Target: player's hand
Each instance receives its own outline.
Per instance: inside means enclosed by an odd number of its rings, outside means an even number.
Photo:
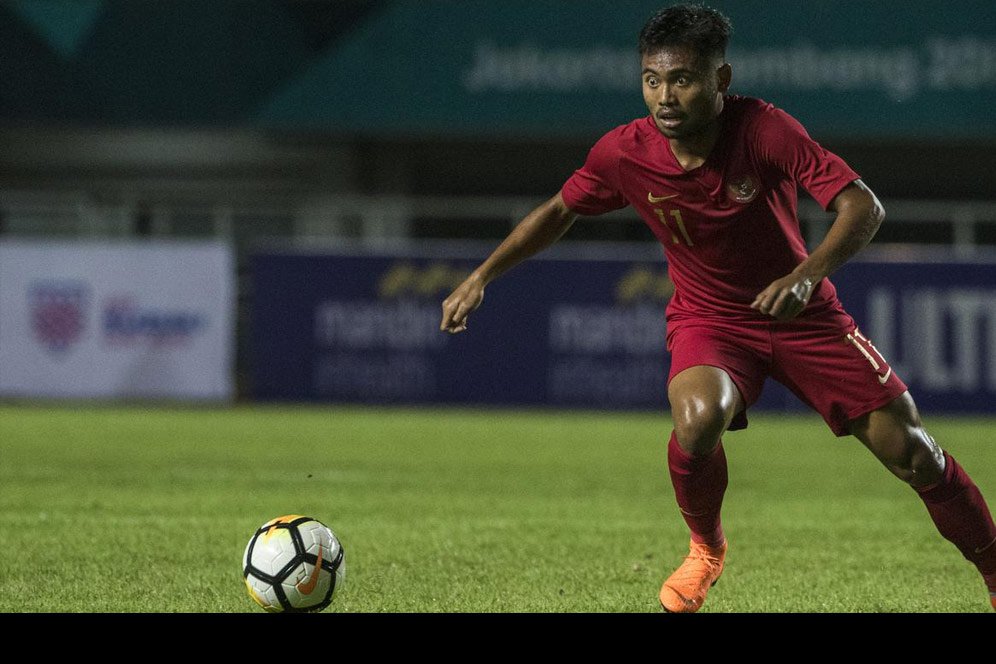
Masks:
[[[442,304],[442,318],[439,330],[449,332],[453,334],[461,332],[467,329],[467,316],[479,307],[483,299],[484,287],[477,278],[471,276],[458,286]]]
[[[811,278],[794,274],[790,274],[773,282],[756,297],[750,307],[765,314],[770,315],[779,320],[789,320],[801,313],[808,303],[815,288],[815,281]]]

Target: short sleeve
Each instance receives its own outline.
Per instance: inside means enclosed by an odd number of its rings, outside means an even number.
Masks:
[[[600,138],[590,151],[583,167],[579,169],[567,180],[561,191],[561,195],[568,208],[575,212],[585,215],[597,215],[627,206],[628,202],[620,191],[618,180],[618,167],[620,152],[618,145],[618,129]]]
[[[756,153],[761,156],[762,161],[772,165],[799,184],[825,209],[846,186],[860,178],[840,157],[828,151],[811,138],[803,126],[786,112],[769,105],[753,121],[753,133]]]

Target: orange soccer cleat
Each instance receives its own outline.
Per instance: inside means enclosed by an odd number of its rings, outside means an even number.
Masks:
[[[679,567],[663,584],[659,597],[663,611],[673,613],[693,613],[700,609],[704,602],[709,588],[716,583],[723,570],[727,544],[725,540],[720,547],[712,547],[694,542],[690,542],[690,553]]]

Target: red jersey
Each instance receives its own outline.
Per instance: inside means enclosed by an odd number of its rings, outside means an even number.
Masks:
[[[843,160],[818,145],[795,119],[770,104],[754,98],[730,95],[724,99],[719,138],[703,165],[686,172],[673,155],[668,141],[649,115],[610,131],[593,146],[583,167],[566,182],[561,193],[568,207],[579,214],[595,215],[632,205],[663,245],[675,293],[667,307],[667,320],[714,318],[771,321],[771,317],[749,308],[757,295],[773,281],[788,274],[808,256],[797,218],[797,185],[802,185],[824,209],[843,188],[860,177]],[[834,287],[826,278],[819,283],[801,317],[829,311],[842,312]]]

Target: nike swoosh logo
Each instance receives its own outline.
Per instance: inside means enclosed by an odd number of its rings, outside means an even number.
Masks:
[[[648,192],[648,201],[653,204],[654,204],[677,197],[680,194],[676,194],[665,196],[657,197],[653,196],[651,192]]]
[[[886,383],[892,372],[892,368],[890,367],[886,374],[883,376],[877,376],[880,383],[880,384],[884,385]]]
[[[297,584],[297,588],[303,595],[310,595],[314,590],[317,584],[323,556],[323,550],[320,543],[317,561],[309,577],[306,581]]]
[[[982,553],[984,551],[996,544],[996,539],[994,539],[994,540],[985,546],[980,548],[976,548],[975,551],[976,554]]]

